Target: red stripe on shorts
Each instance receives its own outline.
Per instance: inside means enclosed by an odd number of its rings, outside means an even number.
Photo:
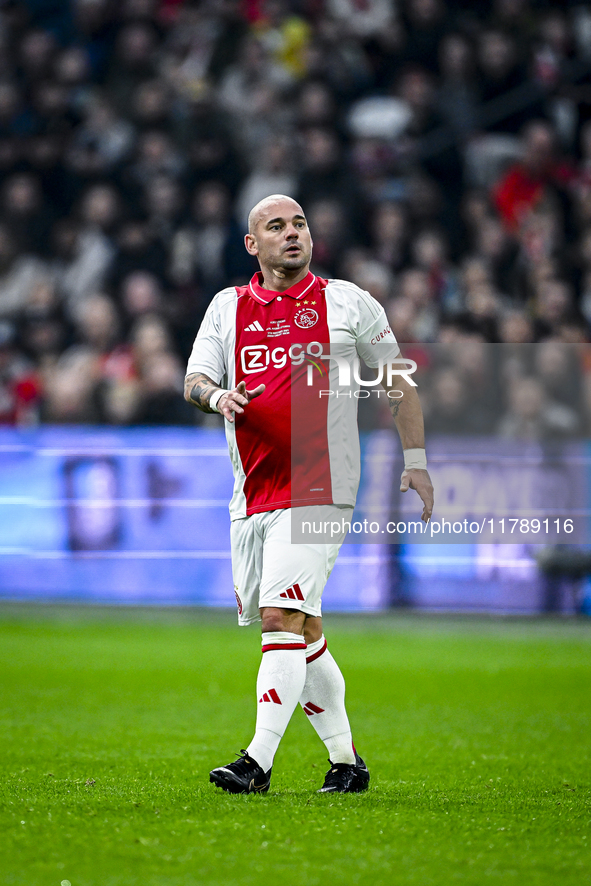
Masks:
[[[301,601],[304,601],[304,597],[300,587],[298,583],[295,583],[292,589],[295,593],[296,598]]]

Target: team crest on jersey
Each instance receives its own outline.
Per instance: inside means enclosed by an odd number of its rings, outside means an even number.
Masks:
[[[308,308],[303,308],[296,313],[294,317],[294,322],[299,328],[308,329],[316,325],[319,319],[319,315],[314,309]]]

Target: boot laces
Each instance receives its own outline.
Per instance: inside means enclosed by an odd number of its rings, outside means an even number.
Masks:
[[[226,768],[231,770],[239,775],[251,775],[255,764],[253,760],[248,755],[246,750],[242,749],[239,755],[237,753],[238,759],[226,766]]]

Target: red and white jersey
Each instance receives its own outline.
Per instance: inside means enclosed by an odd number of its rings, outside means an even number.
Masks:
[[[353,381],[348,391],[339,391],[338,364],[317,359],[334,348],[352,366],[357,355],[370,367],[378,367],[380,360],[397,358],[399,349],[382,307],[371,295],[346,281],[321,279],[309,272],[303,280],[281,293],[262,288],[262,274],[255,274],[248,286],[228,288],[218,293],[210,304],[196,338],[186,373],[202,372],[224,388],[232,389],[243,379],[250,390],[264,382],[266,390],[235,417],[235,423],[224,422],[235,477],[234,492],[229,508],[232,520],[259,512],[315,504],[354,505],[360,476],[360,456],[355,392],[360,386]]]

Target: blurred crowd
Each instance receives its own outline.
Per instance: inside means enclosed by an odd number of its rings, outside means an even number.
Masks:
[[[383,303],[398,340],[428,362],[431,354],[421,343],[439,343],[457,356],[437,364],[425,394],[428,425],[432,431],[544,435],[530,422],[525,433],[510,417],[536,403],[541,417],[552,398],[555,422],[577,434],[588,433],[591,416],[586,390],[591,336],[591,4],[527,0],[120,0],[5,0],[0,6],[0,422],[25,426],[33,423],[190,424],[205,418],[182,401],[182,378],[194,335],[213,294],[225,286],[245,283],[256,268],[242,246],[248,210],[267,193],[287,193],[302,202],[314,237],[314,272],[352,280]],[[503,386],[486,386],[488,343],[540,344],[534,359],[507,358]],[[465,403],[480,373],[482,389],[509,416],[502,428]],[[554,383],[549,367],[578,380],[574,389]]]
[[[491,344],[474,335],[435,344],[417,343],[404,347],[404,356],[418,363],[412,378],[417,382],[428,434],[461,436],[486,435],[512,440],[558,443],[589,435],[591,408],[591,345],[564,342],[558,338],[549,338],[541,342]],[[386,397],[375,397],[375,389],[372,394],[360,393],[359,410],[360,424],[363,430],[391,427],[392,421]],[[376,375],[370,369],[368,378]]]

